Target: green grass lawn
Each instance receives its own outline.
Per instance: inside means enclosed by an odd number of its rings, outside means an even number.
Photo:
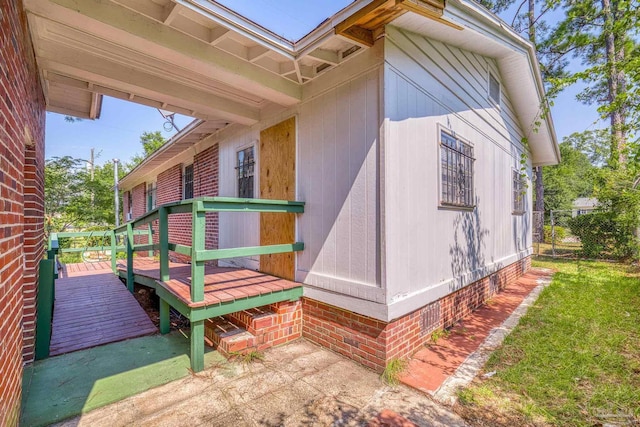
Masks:
[[[640,269],[636,266],[600,262],[567,260],[535,261],[534,266],[550,268],[557,271],[552,282],[542,293],[536,303],[521,320],[519,325],[491,357],[483,371],[488,372],[496,371],[496,375],[486,378],[481,375],[472,385],[460,392],[457,410],[473,425],[557,425],[561,426],[628,425],[640,425]]]

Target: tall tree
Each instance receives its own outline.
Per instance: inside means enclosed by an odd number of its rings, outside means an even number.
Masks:
[[[638,88],[639,80],[635,79],[638,49],[635,39],[638,34],[640,19],[640,4],[638,0],[564,0],[564,17],[553,30],[546,42],[545,49],[554,54],[558,65],[564,68],[565,74],[551,82],[559,89],[581,81],[586,87],[577,97],[585,104],[597,106],[602,116],[609,118],[610,146],[609,166],[614,169],[627,167],[629,148],[629,116],[638,117]],[[574,73],[567,66],[571,57],[579,61],[584,68]]]
[[[140,142],[143,148],[143,153],[134,155],[131,160],[131,163],[126,166],[131,169],[139,164],[152,154],[159,149],[166,143],[166,139],[165,139],[160,131],[155,131],[153,132],[144,132],[140,137]]]
[[[82,228],[90,226],[112,226],[115,220],[114,213],[113,189],[114,181],[112,163],[94,166],[93,180],[91,176],[91,172],[87,170],[85,160],[66,157],[48,159],[45,165],[45,213],[47,221],[47,231],[65,231],[71,227]]]

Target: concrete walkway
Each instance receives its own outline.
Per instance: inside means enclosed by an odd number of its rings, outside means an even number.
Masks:
[[[382,412],[394,411],[419,426],[464,426],[462,419],[420,393],[402,385],[394,388],[384,385],[376,374],[351,361],[303,340],[299,340],[285,346],[267,350],[264,361],[245,364],[223,362],[202,372],[152,389],[58,424],[58,426],[103,426],[107,427],[126,426],[239,426],[365,425]]]

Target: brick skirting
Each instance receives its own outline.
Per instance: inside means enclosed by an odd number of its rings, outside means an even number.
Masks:
[[[389,323],[358,314],[307,298],[303,298],[303,337],[356,361],[379,372],[383,371],[387,362],[395,358],[407,358],[427,342],[435,330],[449,327],[466,316],[508,285],[516,280],[530,268],[530,256],[505,267],[493,274],[466,286],[458,291]]]

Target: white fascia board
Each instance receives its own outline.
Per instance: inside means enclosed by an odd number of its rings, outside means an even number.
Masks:
[[[253,41],[270,49],[291,60],[295,60],[294,43],[278,35],[243,16],[225,7],[218,3],[208,0],[173,0],[178,4],[202,15],[221,26],[225,27],[237,32]]]
[[[293,60],[300,59],[330,38],[335,35],[335,26],[368,5],[375,0],[356,0],[326,20],[298,41],[293,42],[282,37],[262,26],[212,0],[173,0],[178,4],[191,10],[201,14],[217,24],[234,31],[255,42],[276,52],[286,58]]]
[[[146,165],[151,161],[159,158],[173,145],[178,141],[189,134],[200,126],[205,121],[200,119],[195,119],[169,139],[165,144],[150,156],[146,158],[129,172],[121,179],[119,181],[119,186],[121,189],[131,187],[136,175],[143,174],[145,173]]]

